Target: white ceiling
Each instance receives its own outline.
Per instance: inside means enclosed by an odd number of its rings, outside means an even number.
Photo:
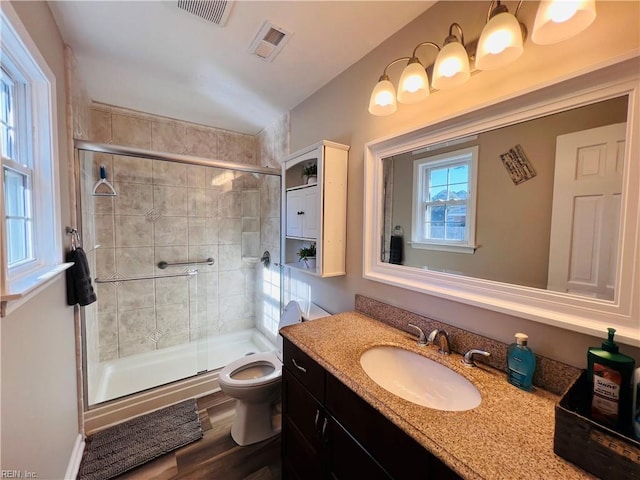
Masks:
[[[78,61],[80,76],[92,100],[175,118],[254,135],[312,94],[432,5],[435,1],[248,1],[240,0],[234,4],[226,26],[222,27],[179,9],[175,1],[50,1],[50,6],[65,42],[71,46]],[[266,20],[294,34],[272,63],[266,62],[248,52],[248,47]]]

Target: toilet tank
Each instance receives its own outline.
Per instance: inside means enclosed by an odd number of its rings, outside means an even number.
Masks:
[[[302,321],[308,321],[313,320],[324,317],[330,316],[331,314],[312,302],[299,301],[300,308],[302,313]]]

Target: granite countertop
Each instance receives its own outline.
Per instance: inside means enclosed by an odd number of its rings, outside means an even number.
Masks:
[[[281,333],[309,355],[328,371],[460,475],[467,479],[561,478],[565,480],[596,478],[554,454],[553,447],[555,408],[558,396],[541,389],[528,393],[508,384],[505,373],[488,367],[467,368],[461,365],[461,355],[453,353],[448,356],[438,353],[435,346],[417,346],[416,337],[357,312],[349,312],[282,328]],[[414,404],[390,393],[378,385],[366,375],[359,362],[362,352],[375,345],[392,345],[416,352],[447,366],[470,380],[479,389],[483,400],[479,407],[463,412],[440,411]]]

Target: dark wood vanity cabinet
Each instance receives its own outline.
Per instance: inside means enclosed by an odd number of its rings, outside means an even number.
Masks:
[[[432,479],[445,480],[461,478],[356,394],[329,373],[292,343],[284,339],[282,456],[283,479],[331,479],[344,480],[365,478],[369,480],[386,479]]]

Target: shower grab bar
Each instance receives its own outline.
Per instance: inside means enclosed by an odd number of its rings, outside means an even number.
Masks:
[[[191,271],[180,273],[164,275],[155,275],[132,277],[109,278],[105,279],[99,278],[95,278],[95,283],[117,283],[122,282],[142,280],[157,279],[188,276],[189,277],[197,276],[198,272],[197,270],[191,270]]]
[[[176,262],[170,263],[165,261],[161,261],[156,265],[161,269],[165,269],[169,266],[187,266],[195,264],[202,264],[213,265],[215,262],[214,258],[210,257],[202,261],[180,262]]]

